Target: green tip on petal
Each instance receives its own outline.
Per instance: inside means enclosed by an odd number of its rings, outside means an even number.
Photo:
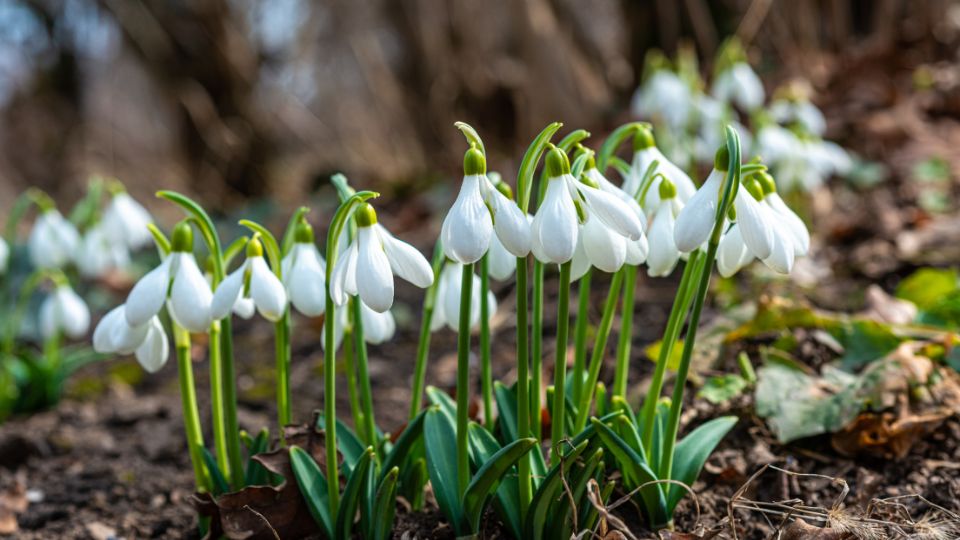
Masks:
[[[258,232],[252,236],[250,240],[246,246],[246,254],[247,258],[258,257],[262,257],[264,249]]]
[[[171,249],[175,252],[191,252],[193,249],[193,231],[188,221],[187,220],[183,220],[174,227],[171,239]]]
[[[634,152],[646,149],[655,146],[655,138],[651,130],[645,126],[640,126],[633,138],[633,148]]]
[[[759,181],[758,181],[755,176],[747,179],[742,182],[743,187],[758,201],[762,200],[764,196],[764,192]]]
[[[546,155],[545,166],[546,174],[548,178],[555,178],[570,173],[570,163],[564,151],[551,144]]]
[[[677,192],[676,187],[671,181],[664,177],[663,176],[658,189],[659,195],[661,200],[667,200],[676,197]]]
[[[360,204],[356,212],[357,225],[360,227],[369,227],[377,223],[377,216],[376,212],[370,204],[364,202]]]
[[[727,171],[729,167],[729,152],[725,144],[724,146],[719,147],[715,155],[714,164],[714,169],[718,171]]]
[[[514,196],[512,188],[505,182],[499,181],[494,184],[497,191],[504,195],[508,199],[513,200]]]
[[[761,188],[764,196],[776,192],[776,184],[774,178],[770,174],[765,171],[762,171],[754,175]]]
[[[314,233],[313,228],[305,218],[302,216],[296,227],[294,235],[294,239],[296,243],[314,243]]]
[[[486,173],[486,161],[483,152],[478,149],[475,144],[471,144],[471,147],[465,152],[463,166],[465,176],[481,175]]]

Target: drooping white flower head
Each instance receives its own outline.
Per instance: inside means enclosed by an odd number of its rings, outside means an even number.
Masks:
[[[665,123],[673,132],[678,132],[686,127],[691,113],[691,90],[687,83],[671,70],[661,69],[653,73],[634,94],[631,104],[631,110],[639,117]]]
[[[147,226],[153,222],[151,215],[145,208],[124,191],[120,191],[113,194],[112,198],[103,215],[103,221],[106,234],[111,241],[125,246],[132,251],[151,244],[151,235]]]
[[[643,236],[643,227],[637,213],[622,199],[600,189],[599,184],[584,175],[579,182],[570,174],[570,165],[565,153],[556,147],[551,147],[546,156],[547,185],[543,201],[533,219],[531,226],[531,245],[533,253],[540,261],[561,264],[571,260],[575,253],[583,224],[585,238],[583,242],[584,251],[593,265],[603,269],[622,266],[626,255],[626,241],[637,241]]]
[[[380,313],[373,310],[359,299],[355,300],[360,302],[361,316],[361,321],[363,325],[364,341],[369,344],[377,345],[387,342],[394,336],[396,328],[395,318],[390,310]],[[335,350],[340,348],[346,331],[352,331],[353,326],[351,322],[349,310],[345,309],[337,309],[334,316],[334,342]],[[325,336],[322,332],[320,336],[321,347],[326,348]]]
[[[525,257],[530,250],[529,226],[523,213],[513,201],[495,187],[486,174],[486,164],[484,154],[474,146],[470,147],[464,156],[464,178],[457,198],[444,220],[441,231],[441,241],[446,257],[465,264],[477,262],[489,249],[495,236],[504,248],[516,257]]]
[[[181,326],[191,332],[199,333],[207,331],[212,321],[211,314],[211,307],[213,295],[192,253],[193,237],[189,224],[182,222],[174,228],[172,240],[172,252],[155,268],[138,281],[129,294],[125,306],[125,316],[129,326],[140,327],[158,314],[168,299],[168,309],[173,319]]]
[[[728,155],[725,145],[717,151],[713,168],[701,187],[686,203],[677,218],[674,233],[675,246],[682,252],[688,253],[702,246],[708,239],[714,226],[719,203],[728,165]]]
[[[640,195],[641,189],[646,190],[640,203],[644,211],[649,214],[659,207],[659,184],[664,177],[672,182],[680,202],[685,204],[696,191],[696,186],[687,174],[672,162],[656,147],[654,136],[649,129],[643,128],[638,131],[633,140],[634,153],[631,165],[631,170],[623,185],[623,191],[634,198]],[[653,180],[649,187],[640,186],[647,171],[655,161],[657,165],[653,171],[654,175]]]
[[[0,236],[0,275],[4,275],[7,271],[9,262],[10,248],[5,240]]]
[[[326,302],[326,265],[314,242],[313,229],[306,221],[302,221],[297,227],[295,234],[295,243],[281,263],[283,281],[291,304],[302,314],[309,317],[314,317],[324,314]]]
[[[394,291],[394,274],[421,288],[427,288],[433,281],[433,271],[426,259],[412,246],[394,237],[378,223],[376,213],[369,204],[363,203],[357,211],[357,235],[336,262],[331,276],[330,293],[333,300],[338,306],[345,305],[348,295],[357,295],[371,308],[380,314],[386,311],[393,305]]]
[[[100,353],[113,353],[123,355],[134,354],[140,364],[147,372],[152,373],[159,371],[167,361],[169,354],[169,346],[168,339],[158,317],[154,316],[142,325],[134,327],[127,322],[125,315],[125,306],[121,305],[108,312],[101,320],[94,331],[93,340],[94,350]]]
[[[676,216],[682,210],[682,204],[679,200],[673,182],[669,180],[662,180],[658,186],[658,206],[653,213],[648,231],[649,243],[649,252],[646,259],[648,275],[652,277],[661,277],[669,275],[676,266],[681,256],[674,239],[675,233]]]
[[[83,277],[94,278],[102,276],[111,270],[128,268],[130,261],[129,253],[125,245],[114,242],[108,237],[105,223],[101,221],[88,229],[83,235],[74,255],[74,259],[78,269]]]
[[[54,208],[42,209],[35,223],[28,240],[28,250],[32,264],[37,268],[48,269],[62,268],[71,260],[80,242],[80,237],[74,225],[67,220]]]
[[[826,130],[826,121],[821,111],[806,98],[794,96],[787,98],[783,98],[773,101],[768,110],[772,118],[781,125],[798,124],[806,131],[814,135],[822,136]]]
[[[39,327],[41,336],[45,341],[61,333],[70,338],[76,339],[84,336],[89,328],[90,320],[90,312],[85,302],[73,290],[65,280],[57,284],[55,290],[44,301],[41,305],[39,315]]]
[[[455,261],[448,260],[444,265],[439,278],[436,301],[430,323],[430,331],[436,331],[446,326],[455,332],[459,330],[459,317],[462,293],[462,279],[463,265]],[[480,323],[481,307],[480,301],[481,287],[480,280],[475,277],[472,281],[472,293],[470,309],[470,329],[476,329]],[[496,296],[488,290],[487,299],[488,316],[492,319],[497,307]]]
[[[732,103],[744,111],[749,112],[756,110],[763,105],[765,97],[763,83],[747,62],[741,61],[734,63],[717,75],[712,88],[712,95],[717,99],[726,103]]]
[[[270,269],[263,255],[263,246],[256,234],[247,244],[246,251],[247,257],[244,263],[221,282],[214,293],[210,311],[212,319],[217,320],[225,318],[234,308],[239,298],[250,298],[258,312],[269,321],[276,322],[284,315],[287,305],[287,296],[284,286],[280,280]]]

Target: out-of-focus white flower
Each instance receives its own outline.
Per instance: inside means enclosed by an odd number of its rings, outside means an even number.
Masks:
[[[361,321],[363,325],[364,341],[369,344],[378,345],[389,341],[395,335],[396,325],[394,317],[390,311],[379,313],[366,306],[360,299],[355,299],[360,302],[361,316]],[[352,330],[351,316],[348,309],[336,309],[334,317],[334,346],[336,351],[340,348],[345,332]],[[325,348],[325,334],[321,333],[320,339],[321,347]]]
[[[94,331],[93,340],[94,350],[100,353],[113,353],[123,355],[134,354],[140,364],[147,372],[152,373],[159,371],[167,361],[169,354],[169,346],[168,339],[158,317],[154,316],[145,323],[136,327],[129,325],[124,314],[125,306],[121,305],[108,312],[99,323]]]
[[[270,269],[263,256],[263,248],[259,239],[255,236],[247,243],[247,257],[243,265],[226,277],[219,285],[214,293],[210,310],[212,319],[218,320],[228,316],[239,298],[250,298],[260,314],[269,321],[276,322],[284,315],[287,305],[287,295],[283,284]]]
[[[668,70],[662,69],[654,72],[642,86],[637,90],[632,99],[631,109],[638,117],[664,123],[674,132],[679,132],[685,128],[689,120],[691,109],[691,89],[676,73]]]
[[[58,284],[52,294],[47,297],[41,305],[39,315],[39,325],[41,336],[45,341],[61,333],[70,338],[76,339],[82,337],[89,330],[90,318],[90,313],[86,304],[73,290],[66,282]]]
[[[529,225],[523,213],[515,203],[497,189],[486,175],[486,164],[483,152],[472,146],[466,153],[464,159],[464,178],[457,198],[444,220],[441,231],[441,241],[446,257],[465,264],[475,263],[489,250],[494,235],[503,246],[517,257],[525,257],[530,250]]]
[[[433,271],[426,259],[412,246],[395,238],[383,227],[377,223],[376,213],[369,204],[364,203],[357,211],[357,236],[337,261],[331,276],[330,291],[332,298],[337,305],[345,305],[348,295],[358,295],[372,310],[382,313],[392,307],[394,294],[394,274],[421,288],[427,288],[433,281]]]
[[[148,211],[123,190],[114,194],[103,215],[104,230],[111,241],[122,244],[132,250],[138,249],[151,243],[151,235],[147,226],[153,221]]]
[[[130,326],[139,327],[158,314],[169,297],[168,308],[173,319],[182,327],[192,332],[206,332],[212,322],[211,309],[213,294],[191,251],[193,242],[192,231],[187,223],[181,223],[174,229],[172,243],[172,252],[162,261],[158,267],[148,273],[136,283],[128,296],[125,306],[125,316]]]
[[[74,259],[78,269],[84,277],[93,278],[101,276],[112,269],[124,269],[129,265],[130,259],[126,246],[113,241],[107,235],[104,223],[100,222],[89,228],[83,235],[74,255]]]
[[[80,237],[74,225],[68,221],[55,208],[49,208],[41,211],[31,232],[28,241],[28,250],[32,264],[37,268],[48,269],[61,268],[69,262],[75,253],[80,241]]]
[[[459,326],[459,319],[462,291],[462,279],[463,265],[455,261],[447,261],[441,272],[438,284],[436,302],[430,323],[431,331],[436,331],[445,326],[457,333]],[[481,306],[480,302],[481,284],[475,275],[472,284],[472,293],[470,309],[470,323],[471,329],[475,329],[480,323]],[[495,295],[488,290],[487,298],[488,314],[491,319],[496,311],[497,305]]]
[[[772,118],[778,123],[784,125],[796,123],[802,126],[805,131],[818,136],[822,136],[826,130],[826,121],[821,111],[809,101],[804,99],[776,99],[770,106],[768,110]]]
[[[674,185],[671,181],[665,180],[658,185],[658,206],[652,214],[648,234],[650,247],[646,262],[648,269],[648,275],[652,277],[661,277],[669,275],[675,267],[681,256],[674,239],[675,231],[676,215],[681,211],[682,205],[678,199]]]
[[[581,224],[577,204],[584,217],[584,249],[594,266],[605,269],[622,266],[626,250],[626,240],[637,241],[643,234],[643,226],[637,214],[620,198],[602,190],[588,177],[584,176],[579,183],[570,173],[570,165],[564,152],[554,147],[547,152],[546,164],[547,186],[543,202],[538,209],[531,226],[531,245],[533,253],[540,261],[561,264],[571,260],[576,250]]]
[[[5,274],[8,268],[10,251],[10,248],[5,240],[0,236],[0,275]]]
[[[635,136],[633,143],[634,153],[631,165],[631,170],[625,181],[622,189],[627,194],[633,197],[637,197],[642,188],[646,190],[640,203],[644,211],[649,214],[659,207],[659,185],[663,178],[669,179],[673,184],[680,202],[684,204],[696,191],[696,186],[687,174],[667,158],[656,146],[653,134],[647,129],[640,129]],[[640,186],[649,167],[656,161],[657,165],[653,172],[654,176],[650,187]]]
[[[734,63],[717,75],[712,88],[712,95],[721,102],[734,104],[746,112],[754,111],[763,105],[765,97],[763,85],[761,80],[748,63],[742,61]]]
[[[299,224],[296,233],[295,243],[281,263],[283,280],[291,304],[304,315],[311,317],[322,315],[325,311],[326,295],[325,262],[314,244],[312,228],[306,222]]]

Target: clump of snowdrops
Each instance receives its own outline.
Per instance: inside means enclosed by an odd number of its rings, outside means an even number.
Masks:
[[[810,248],[806,227],[778,196],[776,182],[761,162],[743,163],[738,132],[729,126],[714,154],[711,172],[700,186],[659,151],[650,124],[632,123],[618,128],[595,150],[588,145],[589,133],[579,129],[552,143],[562,124],[550,124],[530,143],[514,182],[488,170],[485,145],[473,127],[457,123],[467,141],[460,192],[445,217],[431,261],[380,223],[373,191],[355,191],[341,174],[332,178],[341,202],[329,225],[322,255],[304,207],[294,214],[280,237],[255,222],[240,221],[251,233],[225,246],[208,214],[191,199],[170,191],[157,194],[186,211],[169,237],[150,227],[163,261],[134,286],[125,303],[104,316],[93,335],[97,351],[136,354],[148,372],[162,368],[168,354],[163,312],[169,315],[181,385],[186,432],[198,490],[216,495],[279,479],[250,473],[249,457],[272,446],[265,432],[253,440],[238,430],[231,319],[259,314],[275,327],[278,426],[294,423],[290,391],[290,334],[295,312],[304,318],[323,317],[324,408],[315,421],[325,436],[321,455],[279,439],[274,444],[288,453],[295,480],[318,529],[328,537],[388,538],[397,495],[420,508],[426,482],[457,537],[478,536],[484,511],[491,504],[507,532],[517,538],[562,538],[595,525],[599,516],[586,499],[589,480],[597,480],[604,501],[617,489],[632,493],[650,528],[669,527],[676,505],[686,495],[712,450],[737,421],[732,417],[717,418],[678,438],[685,387],[700,317],[714,267],[729,276],[755,259],[783,274]],[[366,347],[391,340],[396,324],[390,313],[397,277],[425,290],[408,425],[395,441],[376,425]],[[682,273],[649,392],[638,408],[627,401],[637,274],[643,266],[652,278]],[[497,307],[490,280],[515,280],[516,321],[516,381],[493,381],[490,372],[491,318]],[[431,334],[446,327],[458,334],[458,368],[454,397],[425,384]],[[191,335],[208,334],[213,444],[204,442],[193,380]],[[545,333],[544,295],[547,280],[559,282],[555,335]],[[348,414],[336,409],[338,355],[345,365],[352,429],[338,419]],[[618,309],[621,317],[610,389],[599,378]],[[597,330],[589,337],[591,287],[606,286],[606,298]],[[667,363],[675,346],[683,347],[670,396],[662,398]],[[544,340],[553,337],[552,385],[545,383]],[[477,332],[481,380],[474,382],[469,364]],[[472,393],[479,387],[482,417],[469,417]],[[201,266],[194,254],[196,237],[203,242],[210,259]],[[576,283],[578,300],[571,336],[570,292]],[[616,156],[626,142],[632,151],[629,161]]]
[[[13,204],[0,241],[0,296],[2,300],[0,337],[0,422],[13,413],[27,413],[54,405],[59,399],[64,381],[81,366],[103,358],[84,344],[65,345],[68,340],[75,341],[86,338],[90,323],[90,312],[87,303],[75,289],[85,292],[98,282],[114,274],[131,272],[131,254],[151,243],[147,226],[152,220],[148,212],[128,194],[117,180],[94,177],[89,184],[87,194],[67,216],[63,216],[49,196],[37,188],[29,188]],[[30,225],[25,243],[17,236],[26,223]]]

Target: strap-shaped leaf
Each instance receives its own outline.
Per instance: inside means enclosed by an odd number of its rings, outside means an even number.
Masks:
[[[498,424],[501,436],[501,442],[509,442],[517,439],[517,404],[515,387],[508,387],[498,381],[494,383],[494,394],[497,406],[498,415]]]
[[[456,403],[445,391],[433,386],[428,386],[426,390],[428,398],[433,405],[440,406],[441,410],[446,414],[455,425],[456,419]]]
[[[639,455],[646,461],[646,453],[635,424],[631,423],[626,417],[621,416],[611,421],[611,426],[616,433]]]
[[[663,493],[664,489],[657,481],[659,480],[640,455],[636,453],[633,449],[608,426],[595,419],[591,421],[596,427],[596,431],[604,445],[614,455],[624,474],[624,478],[628,488],[634,489],[644,484],[651,484],[638,493],[642,501],[648,518],[653,524],[665,523],[668,515],[666,505],[666,499]]]
[[[399,467],[405,463],[412,462],[411,448],[420,440],[423,434],[424,419],[427,411],[425,410],[417,415],[406,427],[391,448],[383,463],[381,473],[381,480],[394,467]]]
[[[386,540],[391,538],[396,505],[395,498],[399,469],[395,467],[387,471],[382,480],[376,494],[375,499],[373,520],[374,524],[372,536],[373,540]]]
[[[552,504],[562,486],[563,475],[566,475],[572,465],[588,446],[589,441],[584,440],[578,445],[566,451],[561,448],[562,459],[551,469],[535,492],[527,513],[525,524],[525,538],[539,540],[545,537],[547,517]]]
[[[424,438],[429,476],[438,505],[455,531],[459,533],[465,531],[461,502],[459,497],[456,440],[456,433],[453,423],[440,407],[435,405],[426,414],[424,426]]]
[[[229,491],[229,485],[214,457],[207,448],[203,447],[202,452],[203,460],[210,474],[214,496],[219,496]]]
[[[496,490],[492,503],[496,512],[515,538],[521,538],[521,524],[519,490],[519,482],[516,469],[512,467],[506,474],[501,477],[500,483]],[[500,445],[489,431],[479,424],[471,423],[470,427],[471,433],[471,443],[478,446],[476,453],[481,465],[488,462],[501,449]]]
[[[731,430],[738,420],[736,416],[727,416],[714,419],[698,427],[681,440],[676,447],[673,467],[672,478],[690,487],[697,478],[706,460],[726,434]],[[672,514],[673,509],[688,492],[679,486],[673,485],[669,487],[669,494],[667,499],[668,513]]]
[[[267,451],[269,440],[269,431],[264,427],[258,434],[256,438],[251,439],[248,450],[248,459],[245,471],[245,485],[262,485],[267,482],[268,472],[261,464],[252,458],[258,454]]]
[[[301,493],[314,520],[322,529],[327,538],[333,538],[334,522],[329,513],[326,479],[320,467],[306,451],[296,446],[291,446],[289,450],[292,469]]]
[[[335,424],[336,428],[337,444],[338,449],[343,457],[342,474],[346,477],[350,477],[354,468],[365,452],[366,447],[355,433],[345,424],[341,420],[337,419]],[[322,429],[325,425],[325,419],[323,414],[317,414],[317,426]]]
[[[516,463],[524,455],[537,444],[537,440],[533,438],[524,438],[510,443],[495,454],[478,470],[469,484],[464,495],[463,506],[465,516],[470,526],[471,532],[475,533],[479,531],[479,523],[488,498],[497,486],[500,480]]]
[[[368,447],[364,452],[349,476],[345,489],[342,496],[336,520],[335,531],[336,538],[343,540],[351,539],[353,526],[363,490],[369,479],[369,474],[374,455],[373,447]]]
[[[591,505],[583,498],[588,480],[592,478],[602,460],[603,448],[596,448],[582,464],[577,464],[572,469],[567,482],[571,487],[572,498],[578,509],[585,505]],[[548,524],[552,532],[548,534],[550,538],[571,538],[573,532],[571,515],[573,508],[567,496],[563,496],[558,499],[549,513]]]

